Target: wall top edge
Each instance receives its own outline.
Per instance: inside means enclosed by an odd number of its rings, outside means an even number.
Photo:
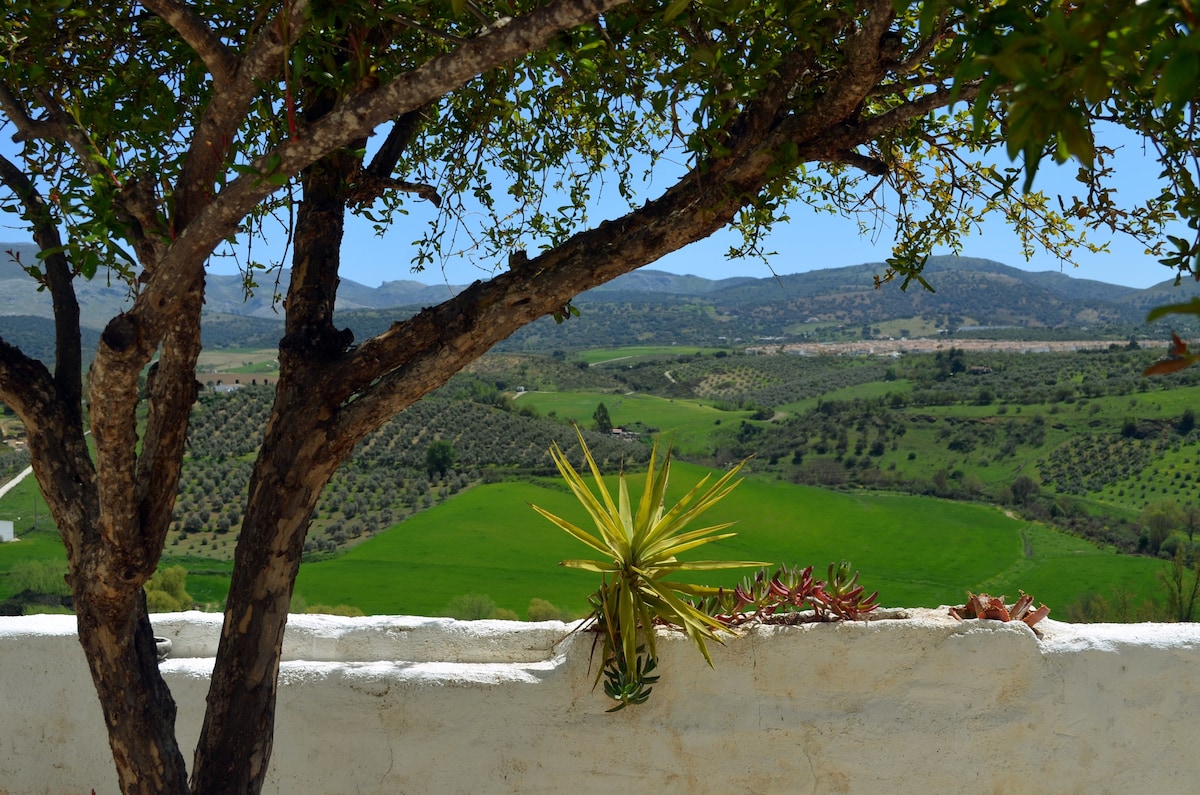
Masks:
[[[530,662],[547,659],[578,625],[559,622],[461,621],[448,618],[412,616],[343,617],[307,614],[290,616],[285,643],[284,660],[318,660],[365,661],[389,659],[490,663],[495,662]],[[788,637],[807,632],[836,632],[845,639],[857,634],[949,635],[999,632],[1025,638],[1044,654],[1096,651],[1115,652],[1125,649],[1200,649],[1200,624],[1073,624],[1047,619],[1038,624],[1036,634],[1020,623],[1004,624],[994,621],[956,621],[943,609],[918,608],[891,612],[905,617],[861,622],[753,627],[742,633],[762,638]],[[155,633],[173,640],[172,657],[213,657],[223,615],[191,611],[151,615]],[[0,616],[0,643],[14,639],[67,637],[76,635],[76,618],[70,615]]]

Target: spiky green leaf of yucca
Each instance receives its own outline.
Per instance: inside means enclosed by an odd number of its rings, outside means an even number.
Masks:
[[[739,464],[706,489],[707,475],[668,511],[663,503],[670,469],[670,448],[657,468],[657,443],[652,450],[645,484],[635,512],[624,471],[619,474],[617,501],[613,499],[580,432],[579,441],[599,494],[594,493],[557,444],[551,446],[551,454],[561,476],[595,523],[597,533],[590,532],[535,505],[534,510],[603,556],[599,560],[563,560],[560,565],[601,573],[603,583],[593,599],[594,617],[603,635],[605,664],[615,660],[631,668],[636,665],[639,636],[644,637],[650,659],[657,659],[654,628],[655,620],[681,627],[711,665],[706,640],[721,640],[716,633],[730,630],[714,618],[700,611],[682,597],[698,597],[712,593],[715,589],[667,579],[678,572],[725,569],[770,565],[751,561],[679,561],[677,555],[735,534],[722,532],[733,523],[718,524],[693,530],[684,529],[696,518],[727,495],[741,482],[735,478],[745,462]]]

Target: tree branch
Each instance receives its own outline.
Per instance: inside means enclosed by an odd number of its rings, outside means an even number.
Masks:
[[[46,419],[58,397],[53,378],[46,366],[0,338],[0,400],[14,410],[25,426],[26,432],[30,434],[39,432],[46,423]]]
[[[81,427],[82,369],[79,311],[70,265],[62,249],[62,241],[50,210],[26,174],[8,159],[0,155],[0,180],[11,189],[25,208],[25,215],[31,224],[34,240],[42,251],[54,251],[44,257],[46,283],[51,294],[55,324],[55,381],[58,395],[65,405],[74,406],[77,414],[74,424]]]
[[[216,92],[200,118],[176,186],[176,230],[186,228],[195,217],[213,201],[212,186],[224,165],[224,150],[234,137],[262,83],[275,77],[291,44],[306,27],[305,17],[310,0],[291,0],[273,22],[264,27],[237,65],[235,79],[223,89]],[[252,208],[252,204],[240,210],[239,218]]]
[[[891,2],[875,0],[868,23],[862,25],[847,46],[848,58],[842,72],[828,81],[832,88],[809,109],[776,121],[771,128],[758,123],[744,124],[738,131],[742,137],[728,144],[734,156],[700,165],[661,196],[625,216],[577,234],[562,245],[484,283],[479,282],[438,307],[427,309],[363,344],[349,354],[331,379],[342,386],[338,398],[338,433],[354,441],[411,402],[411,396],[437,387],[464,362],[479,355],[520,327],[561,307],[577,294],[651,262],[726,225],[774,178],[773,167],[784,142],[797,143],[802,160],[834,159],[879,171],[879,164],[851,150],[871,138],[856,117],[866,96],[893,63],[879,54],[892,19]],[[779,92],[768,92],[761,107],[749,107],[742,117],[759,119],[780,103]],[[912,118],[899,110],[888,117],[893,126]],[[802,68],[802,60],[789,59],[793,70]]]
[[[187,247],[207,251],[228,235],[247,212],[278,188],[262,178],[267,175],[266,163],[279,157],[274,173],[295,174],[328,152],[367,135],[388,120],[423,107],[479,75],[530,52],[542,48],[562,31],[589,21],[602,12],[623,4],[627,0],[554,0],[550,4],[513,20],[477,39],[473,39],[451,53],[437,57],[374,90],[347,99],[319,121],[298,131],[298,135],[253,162],[261,175],[243,175],[232,181],[212,204],[204,209],[195,230],[187,229],[182,236],[199,235],[199,239],[183,241]]]
[[[857,125],[854,134],[860,143],[873,139],[884,131],[894,129],[902,124],[924,116],[946,104],[953,90],[949,87],[941,86],[918,98],[863,121]],[[978,95],[980,87],[978,82],[958,84],[956,100],[971,103]]]
[[[24,104],[15,96],[4,82],[0,80],[0,108],[17,129],[17,133],[12,136],[13,141],[19,143],[27,141],[47,138],[56,139],[62,139],[65,132],[60,126],[54,122],[45,120],[36,120],[30,117]]]
[[[143,0],[142,5],[169,24],[196,53],[205,64],[213,78],[216,90],[223,90],[234,78],[238,66],[236,58],[208,25],[188,7],[177,0]]]

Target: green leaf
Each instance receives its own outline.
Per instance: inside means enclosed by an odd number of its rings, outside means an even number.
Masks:
[[[690,4],[691,0],[672,0],[665,10],[663,17],[665,21],[671,21],[681,14],[686,7]]]
[[[1181,103],[1189,99],[1195,91],[1200,73],[1200,59],[1195,50],[1181,46],[1176,48],[1169,59],[1161,77],[1156,86],[1155,98],[1156,104]]]
[[[1200,297],[1193,297],[1189,302],[1166,305],[1153,308],[1147,315],[1147,322],[1150,323],[1172,314],[1187,314],[1200,316]]]

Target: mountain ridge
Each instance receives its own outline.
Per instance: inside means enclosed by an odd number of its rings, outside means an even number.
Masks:
[[[938,328],[1112,329],[1142,325],[1148,308],[1200,294],[1200,286],[1188,284],[1176,289],[1170,279],[1143,290],[1049,271],[1030,272],[987,259],[945,256],[930,258],[924,270],[935,292],[914,285],[903,291],[895,283],[876,289],[876,279],[887,271],[884,262],[873,262],[764,278],[741,276],[716,279],[645,269],[631,272],[580,295],[575,302],[585,313],[557,327],[548,317],[516,333],[506,346],[556,348],[583,345],[585,336],[593,335],[592,344],[716,344],[718,340],[781,339],[809,336],[819,331],[909,321],[909,327]],[[250,291],[241,275],[208,274],[204,324],[204,345],[220,347],[277,339],[283,316],[279,303],[288,288],[289,269],[261,273]],[[392,279],[374,288],[344,278],[339,285],[336,322],[348,325],[360,340],[423,307],[446,300],[466,286]],[[0,304],[1,329],[12,329],[14,317],[52,317],[50,298],[19,266],[36,261],[36,246],[0,242]],[[83,327],[97,330],[128,304],[125,284],[99,274],[94,280],[77,282]]]

